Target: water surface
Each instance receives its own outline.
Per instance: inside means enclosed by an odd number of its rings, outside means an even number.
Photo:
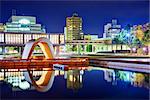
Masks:
[[[85,70],[77,70],[79,69],[67,71],[56,71],[56,73],[52,88],[46,92],[38,92],[30,83],[30,88],[25,90],[21,89],[18,85],[14,85],[14,83],[25,82],[24,78],[20,78],[16,79],[14,78],[15,76],[10,77],[10,76],[6,77],[5,80],[1,80],[0,84],[1,90],[1,98],[4,99],[13,99],[11,98],[17,99],[15,98],[24,99],[52,99],[50,98],[57,99],[66,99],[70,98],[83,99],[81,98],[88,99],[116,99],[122,99],[126,100],[129,99],[131,100],[136,99],[134,100],[141,99],[148,100],[149,98],[149,74],[145,73],[127,71],[112,69],[101,68],[95,67],[90,67],[89,69]],[[17,74],[16,77],[18,77]]]

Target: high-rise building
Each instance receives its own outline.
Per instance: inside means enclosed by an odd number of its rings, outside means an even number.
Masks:
[[[111,38],[114,38],[121,30],[121,25],[119,25],[117,24],[117,20],[115,20],[113,19],[111,23],[106,23],[108,24],[104,25],[104,31],[103,38],[109,38],[107,37]]]
[[[3,32],[5,28],[4,29],[4,24],[2,23],[0,23],[0,32]]]
[[[66,26],[65,31],[66,29],[65,33],[65,37],[66,41],[76,40],[80,40],[83,39],[83,35],[84,35],[82,32],[82,18],[77,15],[79,14],[75,13],[71,16],[73,17],[67,17],[66,20]]]
[[[37,24],[36,21],[36,17],[30,16],[20,16],[12,15],[10,19],[9,18],[8,22],[6,22],[5,28],[5,32],[15,32],[30,33],[46,33],[44,28],[43,28],[41,24]]]

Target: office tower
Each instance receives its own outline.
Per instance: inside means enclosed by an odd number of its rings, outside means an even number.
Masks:
[[[65,37],[66,41],[79,40],[83,39],[82,26],[82,18],[77,15],[79,14],[75,13],[71,16],[73,17],[67,17],[66,20],[66,25],[65,32],[66,30],[65,35]]]
[[[3,32],[5,28],[3,27],[5,27],[3,23],[0,23],[0,32]]]

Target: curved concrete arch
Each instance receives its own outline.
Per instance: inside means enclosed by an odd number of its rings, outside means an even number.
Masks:
[[[23,73],[25,77],[26,80],[32,84],[33,84],[34,87],[39,91],[44,92],[49,90],[52,86],[54,79],[55,71],[51,71],[50,72],[51,68],[45,68],[43,69],[47,71],[44,71],[39,79],[40,80],[35,81],[33,78],[32,73],[31,74],[29,69],[26,70],[28,71]],[[35,41],[30,41],[26,44],[23,52],[22,59],[30,59],[30,58],[35,47],[35,46],[39,45],[44,54],[44,55],[46,59],[50,59],[54,58],[54,51],[52,43],[46,38],[40,38]]]

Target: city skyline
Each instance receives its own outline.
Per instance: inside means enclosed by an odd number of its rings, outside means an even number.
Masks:
[[[150,88],[150,66],[149,68],[150,60],[150,21],[149,16],[150,0],[0,0],[0,85],[1,89],[0,98],[4,99],[33,99],[37,100],[58,99],[90,99],[88,100],[97,99],[107,99],[112,100],[119,99],[132,100],[136,99],[143,100],[150,100],[149,92]]]
[[[42,2],[38,1],[39,2],[31,1],[16,1],[18,2],[12,1],[2,1],[1,4],[1,18],[0,22],[1,22],[5,23],[11,15],[12,9],[16,9],[18,15],[33,16],[37,17],[37,21],[41,23],[45,26],[48,33],[53,32],[64,32],[64,28],[66,24],[66,18],[70,16],[75,12],[79,14],[80,18],[81,16],[83,20],[83,32],[86,34],[90,33],[91,34],[98,34],[101,38],[104,31],[104,25],[108,23],[113,19],[117,19],[119,24],[123,27],[128,24],[134,25],[137,24],[143,24],[149,21],[149,17],[148,12],[149,4],[148,6],[149,1],[147,0],[143,1],[121,1],[123,2],[115,1],[106,1],[108,2],[101,1],[97,1],[93,2],[89,1],[77,1],[67,2],[63,1],[59,2],[49,1]],[[47,9],[49,10],[44,10]]]

